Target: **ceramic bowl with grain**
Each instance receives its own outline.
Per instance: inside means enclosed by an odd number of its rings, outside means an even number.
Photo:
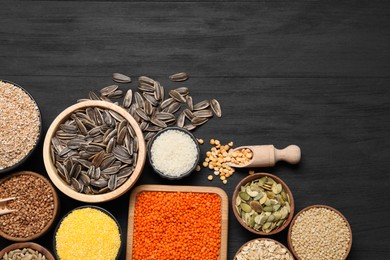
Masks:
[[[9,258],[4,258],[5,256],[9,257],[10,253],[15,252],[20,250],[23,254],[26,254],[25,251],[29,251],[32,256],[37,258],[29,258],[32,259],[42,259],[38,257],[43,257],[43,256],[48,260],[55,260],[55,259],[50,251],[44,247],[36,243],[30,242],[24,242],[22,243],[15,243],[10,245],[6,247],[0,251],[0,259],[7,259]],[[16,258],[17,259],[25,259],[23,258]],[[10,259],[14,259],[14,258],[10,258]]]
[[[260,259],[278,259],[293,260],[294,258],[293,254],[289,251],[290,250],[281,243],[276,240],[268,238],[257,238],[249,241],[242,245],[237,251],[233,259],[234,260]]]
[[[285,182],[274,175],[267,173],[256,173],[246,177],[239,182],[234,191],[232,198],[232,206],[234,214],[237,220],[244,228],[253,233],[259,235],[272,235],[280,232],[286,228],[292,220],[294,212],[294,199],[291,191]]]
[[[32,155],[40,141],[42,133],[42,119],[40,110],[38,104],[31,94],[25,89],[19,85],[10,81],[0,79],[0,83],[6,85],[1,92],[0,90],[0,102],[4,102],[3,106],[10,106],[8,97],[13,99],[15,98],[15,94],[13,91],[13,96],[9,97],[12,94],[7,93],[7,86],[14,88],[21,95],[17,97],[17,101],[13,102],[15,107],[13,109],[12,115],[6,115],[2,110],[0,129],[0,148],[1,152],[0,159],[0,174],[12,171],[20,166]],[[9,142],[11,141],[18,144],[18,146],[12,146]],[[25,99],[23,103],[17,104],[23,98]],[[27,120],[31,121],[29,125],[25,125]],[[6,128],[11,125],[13,126],[8,130]],[[7,131],[11,131],[8,135],[7,136]],[[27,104],[29,104],[28,110],[27,108]]]
[[[4,224],[0,226],[0,236],[11,241],[22,242],[30,241],[38,238],[46,234],[53,225],[58,215],[60,203],[56,190],[48,179],[40,174],[29,171],[23,171],[11,174],[0,180],[0,198],[15,198],[6,203],[5,207],[10,210],[14,210],[13,212],[0,216],[0,222]]]
[[[91,100],[78,103],[67,108],[56,117],[48,129],[44,142],[43,153],[45,167],[51,180],[58,189],[69,197],[83,202],[96,203],[112,200],[124,194],[134,185],[141,175],[146,159],[146,147],[142,131],[133,117],[124,109],[110,102]]]
[[[119,259],[122,249],[124,238],[120,224],[113,214],[101,207],[93,205],[85,205],[73,209],[66,213],[59,222],[55,230],[53,240],[53,249],[57,259],[85,259]],[[77,247],[73,246],[77,243]]]
[[[313,259],[317,258],[328,259],[346,259],[352,247],[352,230],[348,221],[342,213],[334,208],[326,205],[312,205],[303,209],[296,214],[292,221],[288,231],[288,245],[294,256],[298,259],[306,259],[309,257]]]
[[[148,160],[154,171],[163,178],[171,180],[178,180],[188,176],[195,170],[200,158],[200,150],[198,142],[194,135],[187,130],[179,127],[168,127],[162,130],[161,130],[155,135],[151,139],[148,144]]]

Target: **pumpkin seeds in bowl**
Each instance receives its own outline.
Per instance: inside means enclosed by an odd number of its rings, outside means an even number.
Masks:
[[[233,195],[233,210],[237,219],[245,228],[254,233],[262,235],[271,235],[279,232],[284,229],[288,225],[292,218],[294,210],[294,202],[291,191],[283,181],[275,176],[265,173],[257,173],[244,178],[237,186]]]

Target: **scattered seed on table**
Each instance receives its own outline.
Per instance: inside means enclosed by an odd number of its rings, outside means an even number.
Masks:
[[[209,181],[213,180],[213,176],[211,175],[209,175],[208,178]]]

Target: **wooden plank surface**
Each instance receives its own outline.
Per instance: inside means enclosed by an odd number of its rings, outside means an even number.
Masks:
[[[221,228],[220,260],[227,260],[228,236],[228,198],[226,193],[222,189],[214,187],[202,186],[188,186],[166,185],[140,185],[131,192],[129,203],[128,225],[127,238],[127,242],[126,259],[132,259],[133,240],[134,238],[133,234],[134,230],[134,219],[136,208],[135,206],[137,198],[137,195],[143,192],[177,192],[184,193],[182,192],[201,193],[209,193],[218,195],[221,199],[221,218],[220,222]]]
[[[0,16],[0,78],[18,83],[29,91],[37,101],[42,111],[44,134],[57,115],[80,98],[87,96],[89,91],[99,89],[112,83],[110,74],[117,72],[128,74],[133,78],[133,83],[121,89],[136,88],[136,78],[141,75],[148,75],[160,81],[168,90],[180,86],[188,86],[195,101],[216,98],[221,102],[223,118],[214,118],[194,132],[195,136],[207,140],[215,137],[225,143],[234,140],[235,146],[257,144],[273,144],[279,149],[293,143],[302,148],[302,160],[296,167],[281,162],[274,167],[254,170],[273,173],[284,180],[293,191],[297,211],[312,204],[324,204],[337,208],[349,221],[354,235],[352,249],[348,259],[389,259],[390,205],[386,200],[390,182],[390,140],[389,136],[390,122],[390,3],[385,1],[144,1],[16,1],[1,1]],[[207,169],[176,182],[165,180],[153,173],[147,163],[137,184],[182,185],[219,187],[225,190],[230,198],[237,183],[249,172],[245,169],[239,170],[231,177],[226,185],[215,179],[210,183],[206,176],[213,173]],[[229,217],[228,259],[232,259],[239,246],[256,237],[243,229],[235,219]],[[112,202],[100,204],[117,218],[123,230],[127,230],[129,192]],[[42,144],[33,155],[20,169],[35,171],[47,176],[43,163]],[[85,205],[60,194],[62,216],[75,207]],[[183,70],[190,74],[190,79],[182,84],[169,82],[168,75]],[[35,241],[52,250],[53,230]],[[287,246],[287,231],[272,237]],[[0,238],[0,249],[12,242]],[[210,145],[201,146],[202,155],[209,149]],[[122,252],[120,259],[126,259],[126,252]],[[231,207],[228,215],[233,216]]]

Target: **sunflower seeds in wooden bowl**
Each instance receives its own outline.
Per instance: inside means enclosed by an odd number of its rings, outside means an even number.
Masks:
[[[101,202],[115,199],[130,189],[138,179],[145,163],[146,155],[145,141],[140,127],[131,115],[124,109],[112,103],[103,101],[84,101],[65,109],[52,123],[46,135],[44,143],[44,163],[49,176],[55,185],[65,194],[77,200],[88,202]]]

